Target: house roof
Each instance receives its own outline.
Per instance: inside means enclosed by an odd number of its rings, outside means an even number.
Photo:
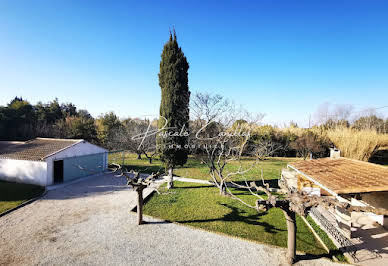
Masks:
[[[7,159],[39,161],[43,160],[47,157],[58,152],[67,148],[83,141],[82,139],[63,139],[41,138],[37,138],[32,140],[24,142],[0,142],[0,158]]]
[[[388,191],[388,167],[366,162],[340,157],[335,159],[327,158],[301,161],[290,163],[289,166],[293,168],[306,177],[324,189],[339,194],[358,193],[380,191]]]

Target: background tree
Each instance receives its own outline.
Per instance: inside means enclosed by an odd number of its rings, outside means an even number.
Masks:
[[[28,139],[34,137],[34,133],[36,121],[35,113],[33,107],[29,102],[18,97],[15,97],[7,106],[0,109],[0,129],[2,129],[0,134],[2,139],[9,140],[23,140]]]
[[[210,122],[218,120],[222,116],[231,108],[235,108],[229,100],[219,94],[212,95],[206,92],[202,93],[203,92],[196,92],[190,103],[191,119],[201,122],[201,126]]]
[[[215,186],[219,189],[221,195],[226,195],[226,182],[232,182],[235,177],[245,174],[254,168],[258,162],[258,151],[257,146],[247,145],[251,135],[252,129],[255,128],[263,115],[253,116],[242,110],[237,108],[233,105],[227,103],[228,108],[223,108],[226,104],[207,104],[210,102],[215,102],[220,103],[221,98],[217,97],[206,101],[198,101],[198,98],[194,100],[196,103],[195,108],[203,109],[203,112],[199,111],[193,113],[199,115],[196,119],[200,125],[200,131],[196,131],[196,136],[192,140],[194,147],[192,150],[196,157],[209,168],[210,177]],[[241,160],[244,153],[249,155],[257,159],[252,163],[245,163]],[[238,168],[228,168],[228,165],[233,162]]]
[[[185,164],[188,157],[188,149],[184,146],[188,144],[188,136],[170,136],[169,133],[176,132],[183,130],[188,131],[189,125],[189,102],[190,94],[188,84],[188,73],[189,65],[185,56],[178,44],[175,30],[170,36],[169,40],[164,46],[161,57],[159,79],[159,83],[161,90],[160,119],[159,117],[158,127],[161,131],[162,135],[158,135],[157,142],[157,146],[160,157],[164,165],[168,172],[168,177],[167,188],[173,187],[173,170],[175,166]]]
[[[386,130],[384,121],[383,119],[378,117],[376,115],[372,115],[368,116],[364,116],[360,117],[356,120],[355,120],[352,127],[358,130],[374,130],[378,132],[379,133],[385,133]]]
[[[100,144],[108,148],[108,140],[113,136],[114,132],[120,129],[122,125],[119,119],[114,113],[115,112],[110,112],[100,116],[97,120],[96,118],[95,124],[97,129],[97,137],[99,141]]]
[[[83,139],[84,139],[92,143],[97,143],[97,134],[96,129],[94,123],[94,119],[75,116],[70,116],[63,119],[57,121],[54,126],[55,136],[59,138]]]
[[[108,147],[111,149],[117,149],[115,150],[123,149],[131,152],[137,154],[137,159],[141,159],[141,155],[145,155],[151,165],[152,160],[156,153],[156,139],[155,134],[150,135],[144,138],[143,138],[145,131],[154,132],[158,129],[148,120],[134,119],[126,119],[122,122],[122,126],[113,132],[110,137],[108,141]]]
[[[306,159],[310,154],[319,156],[320,153],[324,153],[327,149],[327,148],[319,138],[317,135],[310,131],[307,131],[301,136],[291,143],[291,147],[294,148],[303,159]]]

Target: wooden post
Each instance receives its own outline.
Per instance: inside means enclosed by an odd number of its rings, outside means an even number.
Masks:
[[[292,211],[288,209],[283,209],[283,212],[285,216],[287,224],[288,236],[288,246],[287,259],[289,264],[293,264],[295,262],[296,256],[296,236],[297,230],[296,223],[295,212]]]
[[[138,194],[137,210],[138,218],[138,225],[144,224],[143,223],[143,187],[141,186],[137,187],[136,186],[136,190]]]

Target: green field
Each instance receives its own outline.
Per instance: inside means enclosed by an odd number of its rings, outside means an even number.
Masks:
[[[28,200],[36,197],[40,195],[44,192],[44,188],[39,186],[33,185],[15,183],[3,181],[0,181],[0,214],[8,210],[16,207],[24,202]]]

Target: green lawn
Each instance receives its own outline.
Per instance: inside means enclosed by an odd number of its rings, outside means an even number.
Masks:
[[[4,181],[0,181],[0,214],[19,205],[28,200],[38,196],[44,192],[44,188],[39,186],[33,185],[14,183]]]
[[[287,243],[287,229],[284,215],[280,209],[271,209],[268,213],[262,214],[258,214],[255,210],[245,206],[229,197],[220,196],[217,188],[200,184],[179,182],[174,183],[175,187],[170,194],[154,194],[145,205],[144,213],[151,216],[199,228],[210,231],[222,233],[233,236],[282,247],[286,247]],[[297,246],[298,250],[309,254],[325,256],[326,252],[316,240],[311,232],[304,222],[297,216],[297,224],[298,228],[297,239]],[[245,191],[233,189],[234,194],[251,203],[253,203],[255,199]]]

